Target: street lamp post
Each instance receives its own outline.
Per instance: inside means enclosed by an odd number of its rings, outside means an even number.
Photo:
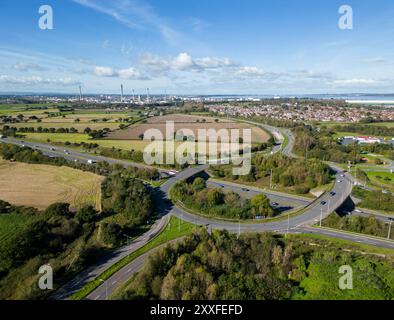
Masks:
[[[105,300],[107,300],[108,296],[108,285],[106,281],[102,279],[99,279],[99,281],[105,284],[105,288],[106,292]]]
[[[123,234],[124,237],[126,237],[127,246],[129,246],[129,240],[132,238],[128,236],[129,235]]]
[[[391,236],[391,230],[393,221],[394,220],[390,219],[389,228],[388,234],[388,238],[386,239],[390,240]]]
[[[240,236],[240,232],[241,234],[240,228],[241,230],[240,225],[240,216],[237,218],[239,218],[238,221],[238,239]]]
[[[323,208],[321,208],[320,222],[320,227],[322,227],[322,223],[323,213]]]

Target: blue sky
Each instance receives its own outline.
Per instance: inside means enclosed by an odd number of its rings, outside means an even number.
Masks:
[[[149,87],[152,93],[197,94],[285,94],[370,92],[379,93],[394,93],[394,3],[390,0],[241,0],[55,0],[1,0],[0,5],[0,92],[54,92],[75,93],[80,83],[86,93],[118,93],[121,82],[129,94],[133,88],[137,92],[144,92]],[[38,26],[39,15],[38,8],[46,3],[53,8],[54,30],[41,30]],[[354,30],[342,30],[338,27],[339,7],[346,4],[353,8]]]

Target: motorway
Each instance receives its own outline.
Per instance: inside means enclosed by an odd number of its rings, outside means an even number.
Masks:
[[[154,168],[150,166],[139,163],[124,160],[120,160],[86,153],[76,151],[70,148],[54,146],[46,144],[31,142],[8,137],[0,139],[0,142],[16,145],[22,147],[24,146],[33,149],[41,151],[46,156],[63,158],[69,161],[78,162],[87,164],[88,160],[92,160],[96,162],[106,162],[109,164],[118,164],[122,165],[126,167],[134,167],[144,169],[156,169],[160,172],[168,172],[168,170],[158,168]]]

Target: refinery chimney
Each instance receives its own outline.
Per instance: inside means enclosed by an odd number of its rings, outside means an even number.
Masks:
[[[80,84],[79,89],[80,97],[80,101],[82,101],[82,88]]]
[[[121,101],[123,104],[123,97],[124,93],[123,84],[121,84]]]

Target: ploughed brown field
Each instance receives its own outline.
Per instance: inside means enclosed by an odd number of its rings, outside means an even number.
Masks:
[[[165,115],[167,116],[154,117],[147,120],[147,123],[140,124],[129,127],[123,130],[118,130],[109,134],[106,139],[117,140],[140,140],[142,134],[143,136],[148,129],[159,129],[165,139],[166,132],[166,121],[174,121],[174,128],[175,132],[182,132],[187,136],[185,129],[191,130],[196,138],[198,137],[198,129],[204,129],[208,130],[211,129],[218,130],[225,129],[229,130],[234,129],[241,129],[240,136],[243,137],[242,129],[252,129],[252,143],[263,143],[269,141],[269,134],[261,128],[243,123],[233,122],[220,119],[221,120],[215,121],[216,118],[211,117],[207,117],[187,115]]]

